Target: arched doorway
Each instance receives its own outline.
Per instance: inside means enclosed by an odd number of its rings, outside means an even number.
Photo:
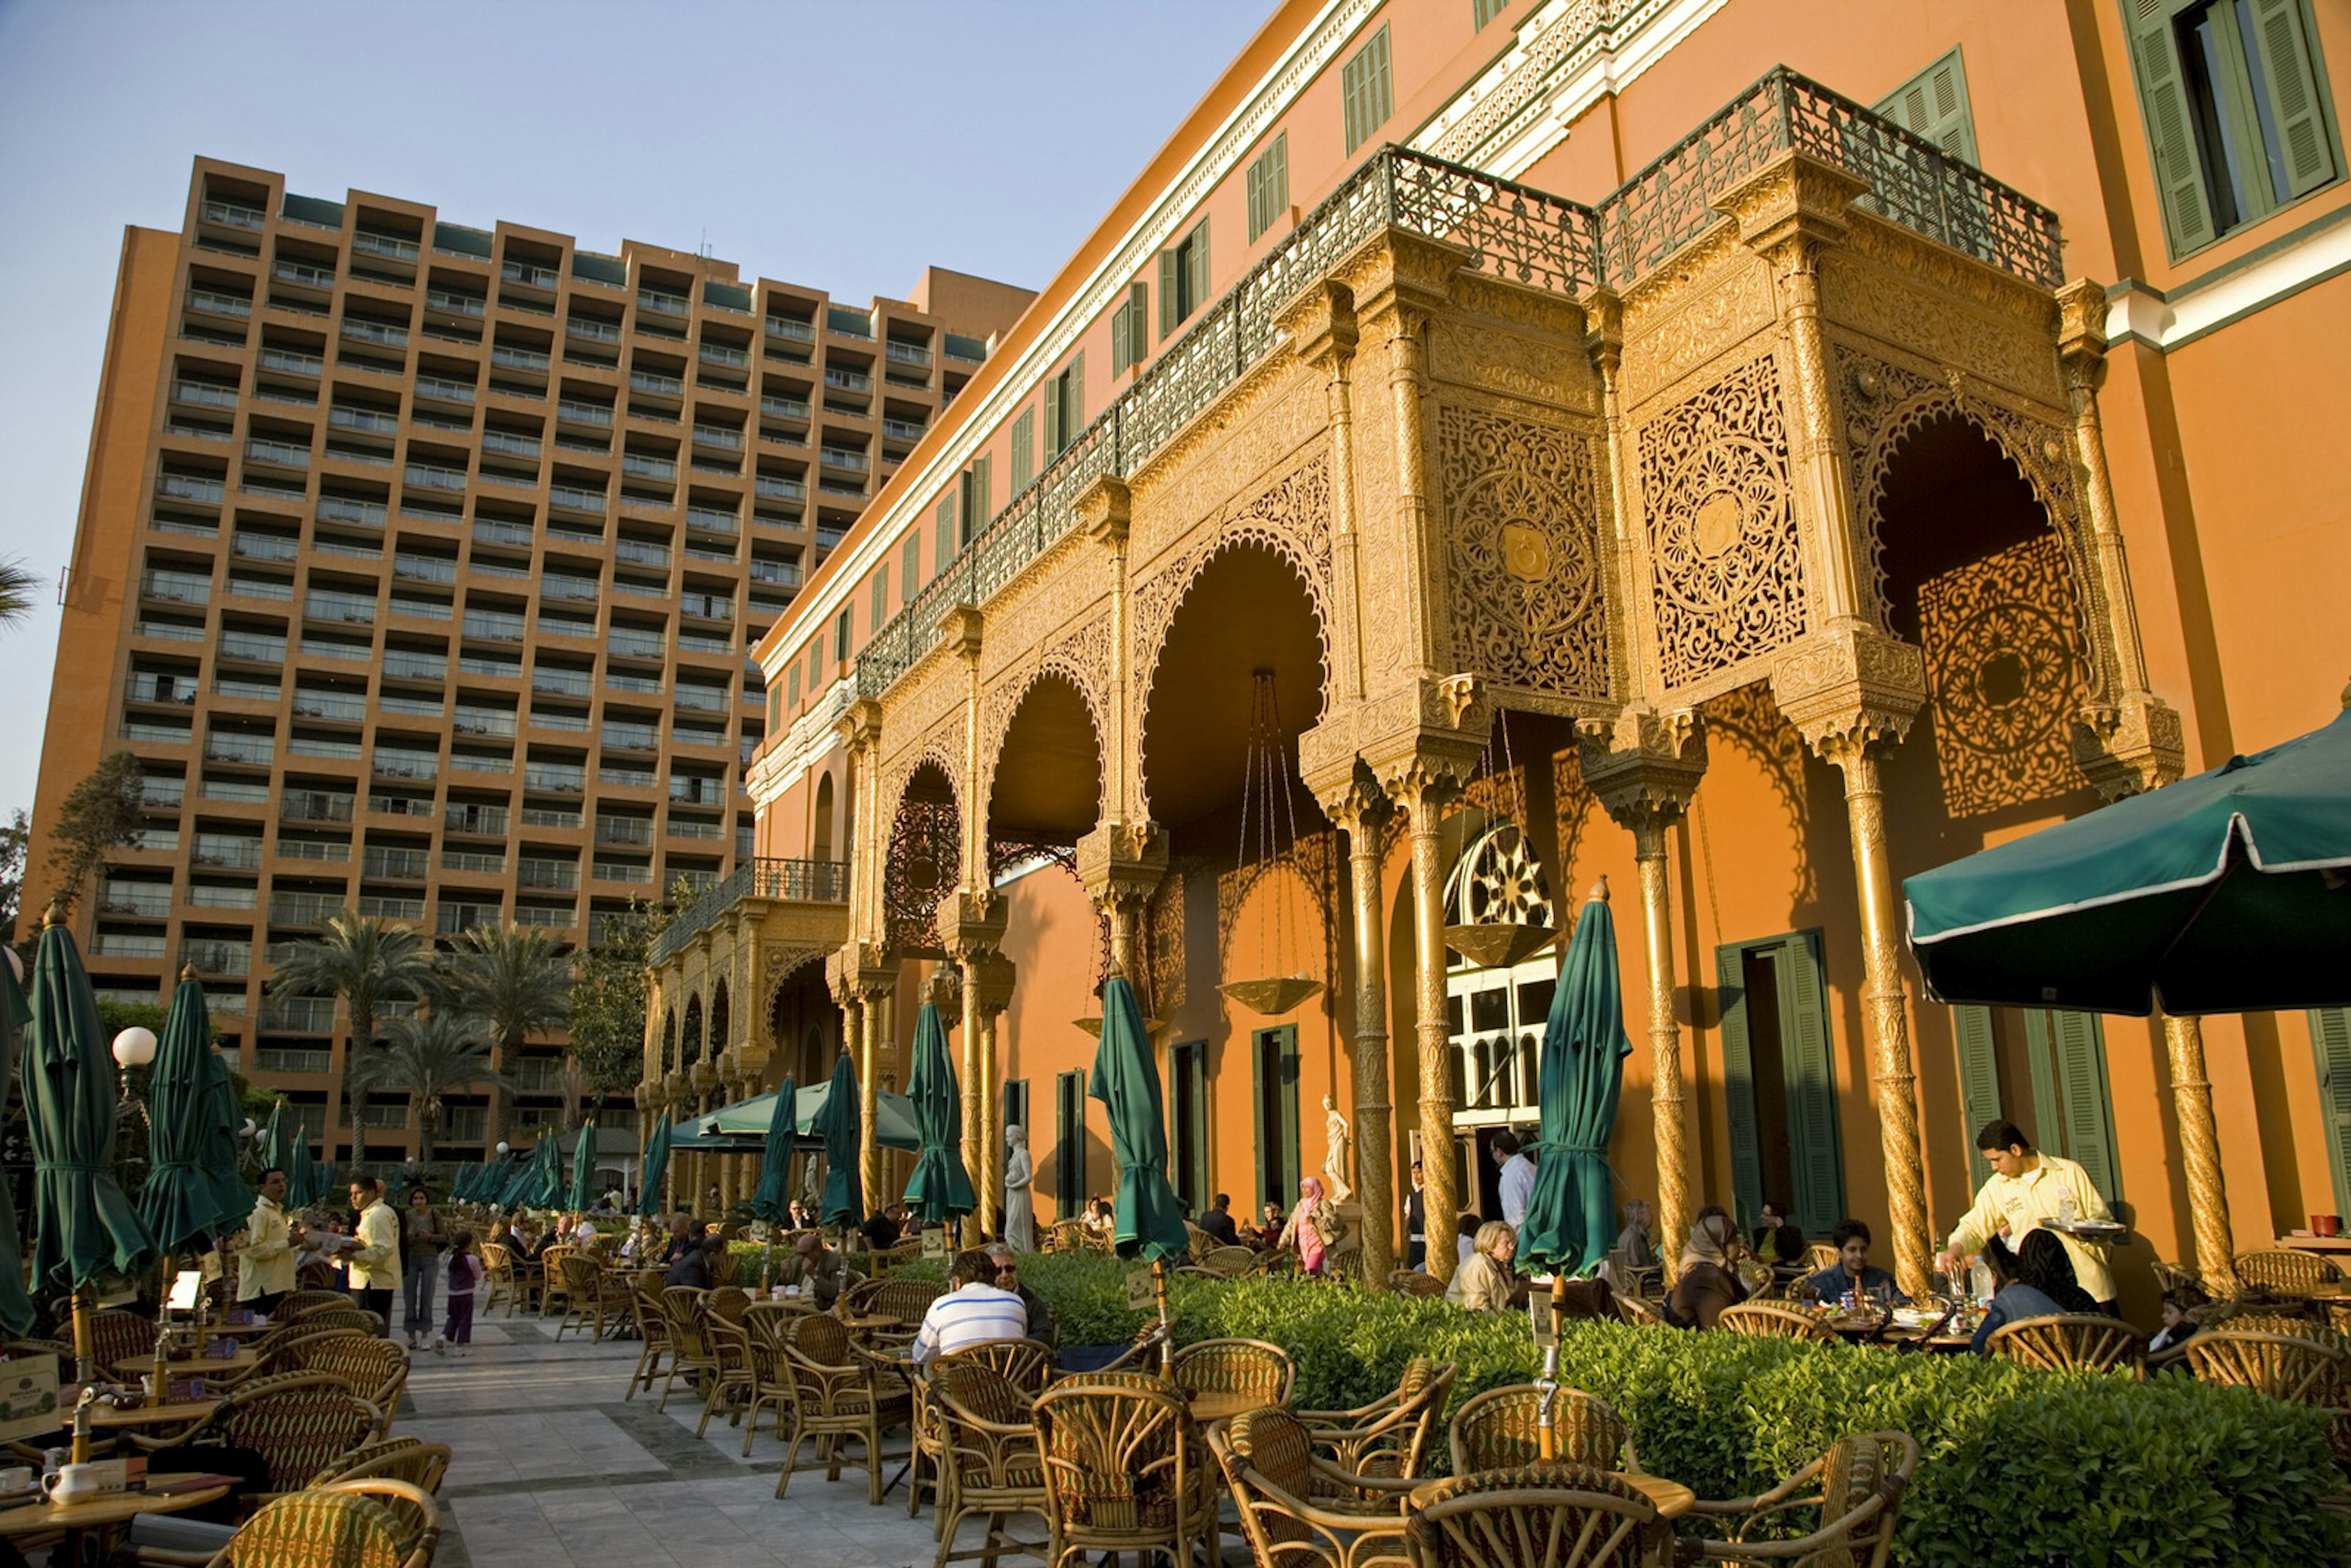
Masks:
[[[682,1065],[690,1067],[701,1061],[703,1051],[703,1009],[700,997],[696,995],[689,998],[684,1013],[682,1034]]]
[[[810,823],[810,859],[828,862],[834,858],[832,821],[834,803],[834,789],[831,773],[828,769],[819,779],[816,789]]]
[[[714,1058],[723,1055],[732,1043],[729,1032],[730,1018],[729,996],[726,979],[722,977],[717,983],[714,992],[708,1021],[709,1051]]]

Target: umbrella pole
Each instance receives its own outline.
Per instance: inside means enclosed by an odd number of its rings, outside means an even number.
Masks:
[[[1155,1286],[1160,1329],[1160,1353],[1161,1373],[1164,1377],[1172,1377],[1172,1333],[1166,1265],[1163,1259],[1153,1261]]]
[[[172,1267],[173,1255],[166,1250],[162,1258],[156,1344],[147,1404],[154,1406],[162,1403],[168,1362],[170,1291],[174,1274]]]
[[[1557,1459],[1557,1437],[1554,1416],[1557,1394],[1558,1326],[1565,1295],[1565,1275],[1554,1271],[1552,1288],[1552,1320],[1551,1339],[1545,1348],[1542,1372],[1537,1383],[1539,1393],[1539,1457],[1543,1463],[1551,1463]]]

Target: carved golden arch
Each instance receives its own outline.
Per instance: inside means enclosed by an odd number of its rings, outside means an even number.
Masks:
[[[1085,709],[1093,743],[1098,776],[1095,819],[1097,824],[1113,814],[1113,771],[1110,766],[1110,730],[1102,696],[1089,674],[1052,650],[989,695],[987,724],[980,751],[981,771],[974,791],[985,809],[978,826],[984,844],[995,820],[995,790],[1005,747],[1014,723],[1030,695],[1047,681],[1058,681],[1071,687]]]

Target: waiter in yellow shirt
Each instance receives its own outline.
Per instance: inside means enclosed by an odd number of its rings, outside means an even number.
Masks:
[[[291,1224],[281,1207],[288,1186],[284,1170],[273,1166],[261,1174],[256,1204],[244,1234],[234,1247],[238,1270],[237,1304],[266,1316],[274,1314],[297,1281],[297,1262],[294,1249],[302,1234],[300,1227]]]
[[[385,1200],[383,1182],[378,1177],[365,1176],[352,1179],[349,1191],[351,1207],[359,1212],[358,1233],[345,1251],[350,1291],[362,1309],[376,1312],[385,1322],[384,1334],[389,1337],[392,1300],[402,1284],[402,1238],[400,1219]]]
[[[2047,1228],[2056,1235],[2073,1263],[2077,1283],[2109,1314],[2116,1308],[2116,1290],[2101,1249],[2080,1240],[2061,1228],[2080,1221],[2112,1221],[2109,1207],[2080,1164],[2036,1150],[2016,1124],[2001,1118],[1986,1124],[1976,1142],[1994,1173],[1980,1189],[1971,1208],[1953,1230],[1936,1263],[1947,1274],[1956,1273],[1965,1258],[1980,1252],[1993,1236],[2001,1236],[2011,1249],[2033,1228]]]

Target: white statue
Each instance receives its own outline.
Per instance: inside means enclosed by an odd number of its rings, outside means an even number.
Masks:
[[[1349,1124],[1336,1107],[1332,1096],[1326,1092],[1322,1101],[1326,1114],[1327,1150],[1322,1170],[1327,1180],[1329,1201],[1335,1204],[1349,1201],[1353,1188],[1347,1178],[1351,1134]]]
[[[1026,1145],[1025,1129],[1018,1125],[1008,1125],[1004,1132],[1008,1146],[1005,1174],[1005,1207],[1003,1230],[1005,1242],[1017,1252],[1034,1252],[1037,1249],[1032,1192],[1033,1166]]]
[[[822,1193],[822,1175],[819,1157],[813,1153],[801,1156],[802,1174],[800,1187],[802,1202],[812,1214],[820,1204]]]

